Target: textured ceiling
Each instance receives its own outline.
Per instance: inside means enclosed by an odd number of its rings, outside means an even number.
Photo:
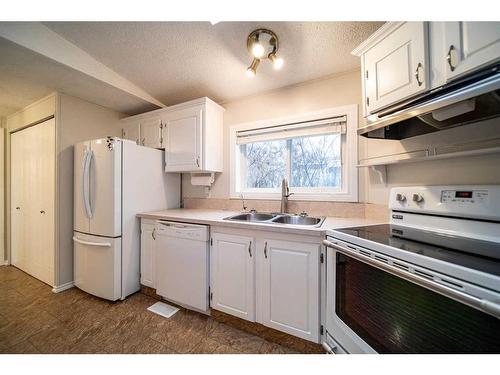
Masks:
[[[378,22],[223,22],[213,25],[208,22],[140,22],[135,23],[95,22],[65,22],[44,24],[78,46],[167,105],[171,105],[202,96],[208,96],[220,102],[258,93],[357,68],[359,64],[359,58],[352,56],[349,52],[383,24]],[[256,78],[249,78],[244,73],[250,61],[246,48],[246,36],[257,27],[266,27],[276,32],[280,40],[280,55],[286,60],[282,71],[274,71],[267,61],[260,64]]]
[[[353,69],[359,67],[359,58],[352,56],[349,52],[381,26],[382,22],[225,22],[212,25],[208,22],[49,22],[43,24],[91,55],[165,104],[171,105],[206,95],[219,102],[255,94]],[[155,107],[121,91],[33,52],[0,38],[0,116],[6,116],[55,90],[63,92],[130,114],[140,113]],[[256,77],[248,78],[244,71],[251,61],[246,48],[246,38],[251,31],[260,27],[268,28],[276,32],[280,40],[279,55],[285,59],[283,70],[275,71],[267,60],[261,63]]]

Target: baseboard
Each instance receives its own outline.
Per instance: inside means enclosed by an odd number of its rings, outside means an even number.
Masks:
[[[53,293],[58,293],[71,288],[74,287],[74,281],[63,284],[59,286],[54,286],[52,290]]]
[[[4,266],[10,265],[9,261],[8,260],[4,260],[3,263],[0,264],[1,265],[6,265]]]

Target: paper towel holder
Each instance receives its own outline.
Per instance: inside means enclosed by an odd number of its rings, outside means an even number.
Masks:
[[[191,173],[191,184],[194,186],[204,186],[209,187],[214,183],[215,179],[215,173],[213,172],[204,172],[200,173]]]

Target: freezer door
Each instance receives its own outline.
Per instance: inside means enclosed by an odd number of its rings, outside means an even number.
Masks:
[[[85,233],[90,232],[90,206],[89,173],[90,149],[90,141],[78,143],[74,147],[74,230]]]
[[[121,197],[122,191],[121,187],[122,159],[122,147],[121,140],[109,138],[104,138],[91,141],[90,160],[90,167],[89,171],[90,179],[90,204],[91,208],[90,221],[90,234],[111,237],[116,237],[121,235]]]
[[[74,274],[75,286],[84,291],[95,296],[114,301],[121,298],[121,238],[110,238],[88,235],[74,232],[73,240],[74,242]]]

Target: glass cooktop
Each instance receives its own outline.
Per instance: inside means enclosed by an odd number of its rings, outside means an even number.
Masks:
[[[447,234],[434,232],[388,224],[380,224],[382,225],[364,226],[340,229],[336,229],[336,231],[381,244],[414,253],[488,273],[500,276],[500,243],[491,242],[456,236],[451,236]]]

